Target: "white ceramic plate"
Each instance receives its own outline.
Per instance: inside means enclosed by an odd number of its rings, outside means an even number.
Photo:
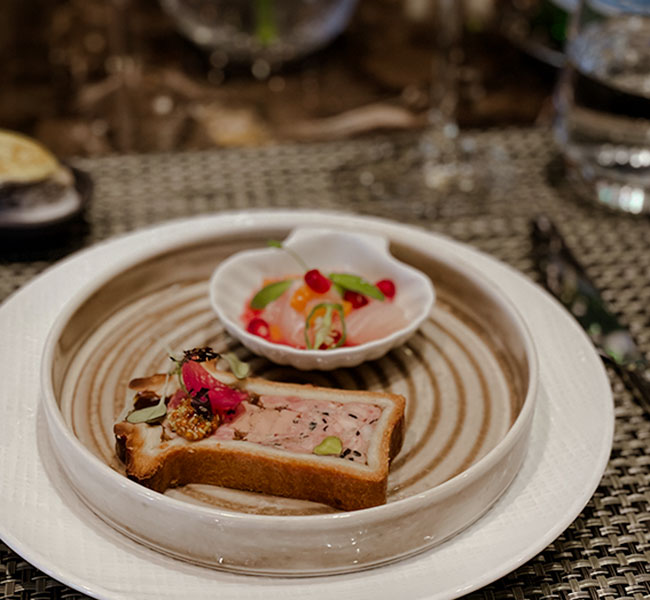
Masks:
[[[169,350],[209,346],[222,353],[227,348],[243,353],[211,310],[208,295],[208,278],[220,260],[231,266],[230,257],[250,256],[249,248],[264,248],[268,238],[288,233],[270,220],[257,225],[235,225],[224,219],[204,236],[195,231],[179,243],[169,239],[163,252],[143,246],[125,261],[115,261],[107,277],[101,272],[61,312],[46,343],[41,370],[44,409],[55,454],[73,488],[99,516],[139,542],[192,563],[251,574],[294,576],[340,574],[400,560],[444,541],[483,515],[513,480],[525,456],[538,388],[537,359],[532,340],[517,310],[491,281],[453,258],[438,256],[435,242],[424,248],[412,245],[409,230],[391,231],[390,251],[420,268],[408,272],[422,282],[425,274],[435,280],[439,298],[433,311],[425,300],[422,328],[387,356],[352,369],[298,372],[255,358],[251,362],[253,374],[270,379],[403,394],[406,400],[404,444],[389,471],[386,504],[351,514],[313,503],[192,484],[157,494],[125,478],[124,467],[116,457],[113,424],[132,401],[124,386],[129,379],[169,369]],[[364,274],[380,279],[383,268],[357,262]],[[354,237],[381,242],[387,252],[388,240],[354,229]],[[412,299],[419,294],[407,290],[403,277],[392,273],[399,290]],[[348,253],[326,252],[340,264]],[[246,301],[240,295],[235,311]],[[320,248],[329,245],[321,237]],[[339,232],[335,244],[342,246]]]
[[[199,568],[165,558],[123,538],[92,515],[64,485],[50,454],[42,417],[38,411],[37,367],[47,330],[72,296],[84,285],[88,275],[104,269],[142,245],[158,246],[196,231],[208,231],[223,219],[250,224],[271,219],[297,226],[315,221],[333,226],[345,224],[386,235],[406,228],[379,220],[328,214],[280,212],[232,214],[174,223],[146,230],[93,248],[63,262],[32,282],[0,308],[0,326],[5,342],[0,349],[0,368],[3,384],[0,399],[5,418],[0,421],[0,438],[11,451],[0,454],[0,537],[26,559],[58,579],[88,594],[103,598],[179,598],[212,598],[218,588],[219,598],[296,598],[329,599],[333,597],[378,598],[450,598],[465,594],[511,571],[548,545],[578,515],[598,485],[609,456],[613,430],[613,404],[606,374],[588,339],[571,318],[554,300],[519,274],[492,259],[455,242],[415,230],[408,230],[413,242],[425,246],[435,242],[441,252],[473,264],[494,280],[511,300],[527,309],[524,314],[540,356],[541,387],[527,456],[515,481],[490,511],[471,527],[433,550],[393,565],[349,575],[293,580],[235,575]]]

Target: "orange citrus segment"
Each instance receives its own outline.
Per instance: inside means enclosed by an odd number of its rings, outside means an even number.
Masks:
[[[314,292],[306,285],[302,285],[295,291],[291,299],[290,304],[293,309],[298,312],[304,312],[307,302],[314,297]]]
[[[270,327],[270,340],[274,342],[278,342],[282,341],[283,337],[281,328],[277,325],[275,324],[271,324]]]

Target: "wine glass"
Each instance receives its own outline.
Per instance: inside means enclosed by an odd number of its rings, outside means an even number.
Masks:
[[[374,212],[381,212],[381,204],[384,200],[391,216],[415,216],[435,209],[436,201],[450,198],[450,194],[465,194],[476,190],[483,178],[475,163],[476,148],[472,139],[460,133],[457,121],[457,112],[459,96],[459,83],[464,60],[463,39],[464,3],[457,0],[424,0],[410,4],[416,7],[410,16],[417,25],[417,35],[428,36],[431,78],[428,90],[428,104],[424,129],[415,142],[411,135],[404,141],[399,137],[374,149],[370,158],[352,166],[363,189],[367,190],[369,204]]]

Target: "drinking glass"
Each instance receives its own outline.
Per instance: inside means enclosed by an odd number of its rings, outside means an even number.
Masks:
[[[324,46],[344,30],[356,6],[357,0],[159,0],[161,5],[173,19],[179,30],[190,39],[213,54],[213,59],[222,62],[247,63],[252,65],[253,74],[268,73],[269,68],[301,57]]]
[[[424,42],[429,52],[430,79],[426,117],[422,130],[415,140],[413,136],[397,136],[377,146],[369,157],[360,164],[353,165],[353,174],[361,185],[356,192],[360,200],[369,202],[368,207],[375,212],[381,212],[383,204],[392,218],[418,217],[435,213],[440,202],[446,201],[452,196],[459,197],[476,192],[483,184],[483,178],[477,167],[476,158],[478,150],[473,139],[459,131],[457,120],[460,78],[464,64],[463,32],[464,16],[464,3],[457,0],[419,0],[405,3],[410,11],[414,40]]]
[[[424,158],[422,170],[425,185],[431,189],[444,188],[457,184],[458,177],[464,180],[470,175],[459,154],[459,132],[457,122],[458,93],[459,75],[463,52],[462,45],[463,3],[456,0],[432,0],[431,5],[433,12],[432,31],[434,35],[434,48],[431,67],[430,101],[427,116],[428,129],[420,140],[420,149]]]
[[[574,15],[569,36],[566,66],[560,78],[555,97],[557,116],[554,133],[565,159],[568,180],[581,195],[604,205],[631,213],[650,213],[650,2],[646,0],[581,0]]]

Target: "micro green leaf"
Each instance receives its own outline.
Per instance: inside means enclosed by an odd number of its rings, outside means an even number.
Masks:
[[[381,301],[382,301],[386,298],[379,288],[356,275],[345,273],[329,273],[329,279],[335,284],[345,289],[362,294]]]
[[[156,405],[133,411],[126,418],[127,422],[134,423],[143,423],[152,424],[157,422],[164,418],[168,409],[162,400]]]
[[[317,455],[339,455],[342,450],[342,443],[340,439],[336,436],[328,436],[319,444],[313,449],[313,453]]]
[[[161,421],[167,415],[167,406],[165,403],[165,398],[170,377],[174,373],[167,373],[167,374],[159,402],[155,405],[136,410],[127,415],[126,421],[134,424],[144,422],[148,424],[153,424]],[[176,361],[172,356],[172,360]]]
[[[278,248],[283,250],[289,254],[301,267],[304,271],[308,271],[309,267],[302,258],[296,252],[291,249],[284,246],[282,242],[275,240],[269,240],[267,243],[268,246]]]
[[[233,374],[239,379],[245,379],[249,375],[250,371],[250,367],[248,363],[241,361],[233,352],[229,352],[222,355],[222,356],[228,363]]]
[[[287,279],[271,283],[263,287],[252,299],[249,306],[254,309],[263,309],[271,302],[277,299],[290,287],[293,282],[293,279]]]

